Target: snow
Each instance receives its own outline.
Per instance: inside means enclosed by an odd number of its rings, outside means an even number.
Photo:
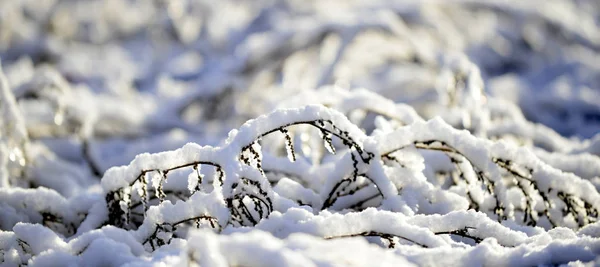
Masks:
[[[0,266],[537,266],[541,265],[594,266],[600,263],[600,83],[600,6],[593,0],[531,2],[521,1],[306,1],[284,0],[232,1],[178,0],[40,1],[20,0],[0,2]]]

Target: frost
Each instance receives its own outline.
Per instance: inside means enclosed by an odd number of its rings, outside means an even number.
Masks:
[[[289,161],[290,160],[292,162],[296,161],[296,158],[295,151],[292,139],[286,129],[282,129],[281,131],[285,136],[285,145],[286,153]]]
[[[190,192],[190,193],[194,193],[200,187],[198,186],[202,184],[202,176],[200,166],[197,165],[193,167],[194,171],[188,175],[188,180],[187,187]]]
[[[330,134],[328,133],[323,133],[322,136],[324,143],[324,145],[328,152],[332,154],[335,154],[335,148],[332,143],[332,139]]]

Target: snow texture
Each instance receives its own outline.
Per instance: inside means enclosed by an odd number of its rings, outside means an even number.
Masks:
[[[284,0],[232,1],[179,0],[163,1],[127,0],[17,0],[0,2],[0,171],[0,266],[538,266],[543,265],[600,266],[600,3],[594,0],[510,1],[306,1]]]

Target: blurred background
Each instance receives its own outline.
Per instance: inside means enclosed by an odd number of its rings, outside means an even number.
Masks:
[[[393,101],[410,105],[425,119],[441,116],[455,127],[473,131],[472,121],[477,121],[479,107],[490,104],[518,106],[527,120],[545,125],[569,140],[583,142],[587,139],[599,140],[600,124],[600,0],[494,1],[350,1],[260,0],[254,1],[164,0],[1,0],[0,5],[0,57],[3,69],[23,116],[29,138],[39,141],[63,159],[75,162],[88,155],[97,174],[111,166],[126,164],[138,153],[174,149],[189,141],[214,145],[226,138],[228,132],[247,120],[294,101],[294,96],[330,85],[350,91],[365,88]],[[468,110],[455,121],[447,115],[464,108]]]

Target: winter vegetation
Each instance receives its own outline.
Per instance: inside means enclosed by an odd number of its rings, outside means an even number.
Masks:
[[[352,1],[240,0],[222,1],[188,0],[7,0],[0,3],[0,266],[540,266],[600,266],[600,3],[594,0],[500,1]]]

